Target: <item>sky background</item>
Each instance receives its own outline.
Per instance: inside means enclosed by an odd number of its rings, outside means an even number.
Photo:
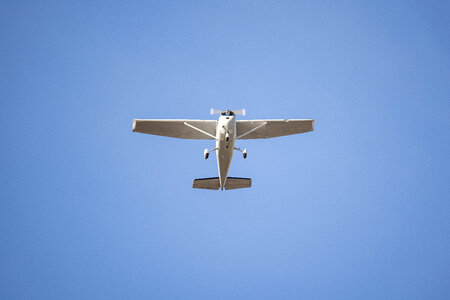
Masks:
[[[448,299],[450,295],[450,125],[450,3],[446,1],[24,1],[0,1],[0,299]],[[228,175],[253,178],[252,189],[224,191],[192,190],[192,178],[217,176],[215,154],[205,162],[202,150],[215,144],[207,140],[181,140],[131,132],[133,118],[174,118],[211,119],[209,108],[247,109],[246,119],[279,118],[315,118],[315,132],[266,140],[241,140],[236,145],[249,150],[246,161],[236,152]]]

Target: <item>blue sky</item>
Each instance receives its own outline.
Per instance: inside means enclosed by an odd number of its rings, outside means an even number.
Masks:
[[[444,299],[450,297],[449,117],[450,113],[450,5],[445,1],[113,1],[2,1],[0,8],[0,135],[1,139],[0,192],[0,298],[7,299]],[[214,146],[211,141],[180,140],[131,132],[132,118],[181,118],[210,119],[209,108],[247,109],[246,119],[277,118],[315,118],[315,132],[267,140],[244,140],[237,145],[248,149],[248,159],[235,155],[229,175],[253,178],[253,188],[222,192],[191,189],[192,179],[217,175],[215,158],[205,161],[202,149]]]

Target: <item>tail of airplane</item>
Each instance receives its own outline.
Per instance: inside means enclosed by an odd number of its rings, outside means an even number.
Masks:
[[[220,189],[220,184],[219,177],[213,177],[209,178],[204,178],[194,179],[193,182],[193,188],[206,189],[216,190]],[[249,178],[227,177],[227,179],[224,188],[227,190],[244,188],[248,188],[251,187],[252,182],[253,181]]]

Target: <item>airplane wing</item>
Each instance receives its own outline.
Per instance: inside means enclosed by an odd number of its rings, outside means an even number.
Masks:
[[[133,119],[133,132],[137,132],[156,135],[186,139],[215,139],[217,120],[185,120],[163,119]]]
[[[270,138],[313,131],[314,129],[314,119],[288,119],[286,120],[237,120],[236,122],[237,132],[236,139],[255,139]]]

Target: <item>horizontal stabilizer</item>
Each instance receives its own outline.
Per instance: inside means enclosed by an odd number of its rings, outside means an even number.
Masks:
[[[218,177],[213,177],[209,178],[205,178],[195,179],[193,181],[193,188],[206,189],[218,190],[220,187],[220,182]],[[252,180],[249,178],[228,177],[225,184],[225,189],[228,190],[234,189],[247,188],[251,187]]]
[[[206,178],[194,179],[193,182],[193,188],[206,189],[218,190],[220,187],[219,177],[213,177],[211,178]]]
[[[247,188],[251,187],[252,181],[250,178],[244,178],[232,177],[228,177],[226,181],[225,188],[227,190],[234,189]]]

